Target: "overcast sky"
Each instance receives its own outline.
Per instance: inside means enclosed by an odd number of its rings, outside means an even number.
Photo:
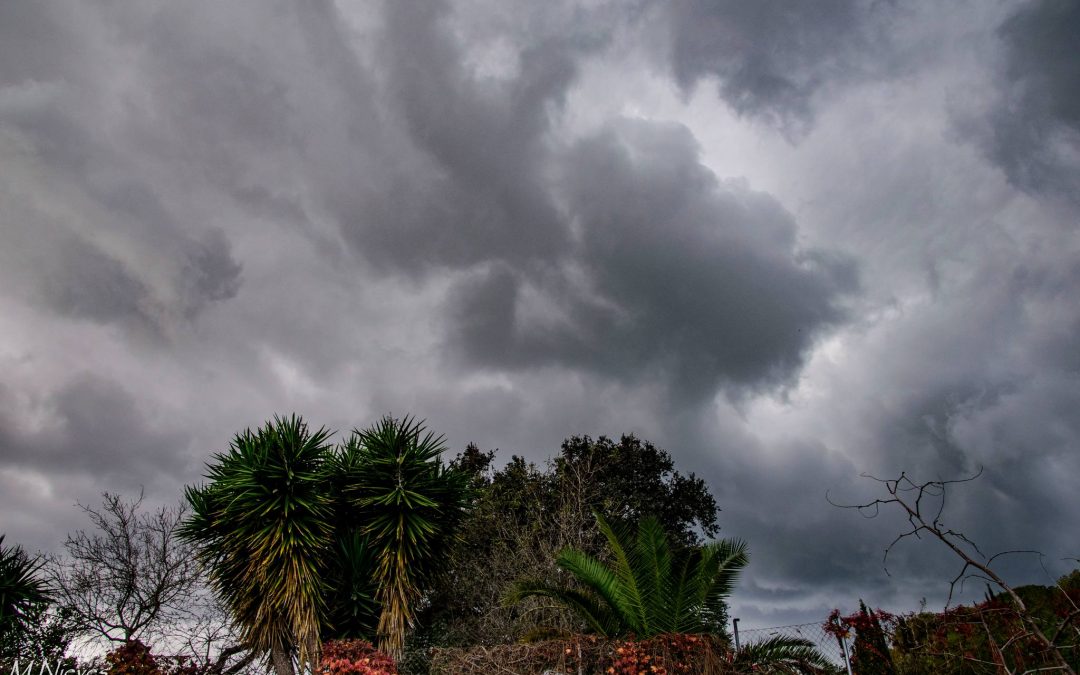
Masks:
[[[388,414],[417,414],[459,451],[469,442],[543,462],[567,436],[634,433],[669,450],[680,470],[706,478],[721,508],[722,535],[748,538],[753,561],[733,600],[744,627],[819,620],[835,605],[851,612],[859,599],[893,610],[941,606],[956,566],[929,540],[900,546],[884,574],[880,556],[901,525],[887,515],[871,521],[827,503],[879,495],[861,473],[935,479],[984,474],[951,494],[945,519],[987,550],[1039,549],[1046,558],[1017,557],[1005,566],[1014,581],[1047,583],[1080,557],[1080,230],[1080,4],[1075,0],[818,0],[496,0],[352,1],[0,1],[0,531],[31,550],[56,551],[66,532],[88,525],[73,503],[94,503],[103,489],[173,503],[235,432],[287,412],[343,432]]]

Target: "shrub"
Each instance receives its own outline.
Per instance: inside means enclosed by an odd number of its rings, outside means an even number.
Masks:
[[[197,665],[185,657],[171,657],[152,654],[149,648],[139,640],[130,640],[105,656],[105,667],[101,670],[109,675],[200,675],[209,671],[206,667]]]
[[[730,659],[729,651],[721,640],[715,636],[699,635],[671,634],[658,636],[645,640],[626,640],[613,646],[607,657],[601,664],[602,672],[611,675],[637,675],[643,672],[653,675],[673,675],[681,673],[721,673],[727,670],[724,666]]]
[[[149,648],[139,640],[130,640],[106,655],[105,659],[108,666],[108,675],[164,675],[155,658],[150,652]]]
[[[722,637],[703,635],[663,635],[644,640],[630,639],[613,640],[588,635],[548,641],[502,645],[490,647],[479,646],[468,649],[433,649],[430,672],[434,675],[486,675],[493,672],[513,672],[525,675],[547,673],[569,675],[581,672],[611,675],[637,675],[644,672],[650,675],[675,675],[681,673],[724,674],[736,672],[730,665],[733,655]]]
[[[320,663],[317,671],[318,675],[397,675],[398,671],[392,658],[374,647],[371,643],[363,640],[330,640],[323,645]]]

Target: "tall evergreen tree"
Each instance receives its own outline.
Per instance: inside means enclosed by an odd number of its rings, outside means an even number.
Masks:
[[[851,663],[853,672],[859,675],[896,675],[896,671],[880,620],[875,612],[867,608],[864,602],[860,598],[860,609],[856,626],[856,632]]]

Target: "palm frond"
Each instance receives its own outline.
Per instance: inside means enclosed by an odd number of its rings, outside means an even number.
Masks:
[[[608,564],[575,548],[565,548],[559,553],[556,561],[559,567],[571,573],[589,592],[584,594],[531,583],[513,588],[506,596],[507,603],[531,595],[547,595],[578,614],[597,632],[607,636],[621,636],[631,632],[641,639],[663,633],[713,633],[722,631],[722,626],[714,618],[723,615],[724,603],[739,572],[748,562],[746,543],[738,540],[724,540],[703,546],[672,552],[664,531],[656,519],[647,517],[639,525],[636,539],[632,539],[624,528],[612,526],[597,513],[597,523],[608,542],[613,561]],[[601,623],[596,607],[603,606],[608,617]]]
[[[547,597],[572,610],[597,634],[606,637],[613,637],[620,634],[619,629],[620,623],[607,604],[590,595],[573,589],[560,589],[540,582],[526,581],[518,581],[511,586],[503,597],[503,604],[507,606],[516,604],[529,597]]]
[[[802,638],[792,638],[784,636],[777,636],[772,638],[743,646],[736,654],[735,665],[737,670],[745,669],[756,672],[801,675],[814,675],[833,672],[833,666],[810,641]]]
[[[619,599],[617,610],[629,631],[641,635],[651,635],[646,601],[641,584],[642,566],[634,541],[625,527],[611,525],[598,513],[594,513],[600,530],[607,540],[614,562],[612,569],[620,582],[616,589]]]
[[[634,575],[637,579],[651,633],[673,632],[672,599],[668,594],[672,572],[673,556],[665,533],[658,519],[651,517],[640,521],[635,551],[636,555]]]
[[[605,602],[620,619],[617,626],[611,626],[603,633],[608,636],[615,636],[634,631],[634,627],[627,622],[625,617],[633,614],[635,608],[626,602],[626,594],[622,589],[622,581],[612,569],[594,557],[573,548],[565,548],[557,556],[556,563],[559,567],[573,574],[577,580]]]
[[[709,580],[701,600],[701,605],[705,612],[714,615],[722,615],[726,600],[732,591],[740,573],[749,563],[748,545],[745,541],[738,539],[723,539],[705,545],[702,549],[701,563],[703,576]]]
[[[44,560],[30,558],[19,545],[6,547],[2,544],[6,535],[0,535],[0,634],[29,628],[30,615],[34,607],[50,600],[49,590],[45,582],[38,575]]]

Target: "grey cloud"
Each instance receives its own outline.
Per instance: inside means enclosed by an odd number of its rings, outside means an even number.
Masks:
[[[690,466],[709,483],[720,507],[721,536],[747,539],[751,562],[732,595],[732,615],[742,618],[742,628],[822,621],[836,605],[845,609],[859,597],[882,607],[910,606],[916,602],[882,571],[882,551],[902,523],[889,512],[872,521],[831,505],[827,498],[858,501],[873,493],[857,479],[859,468],[851,459],[813,440],[800,438],[766,445],[752,436],[736,419],[722,415],[700,415],[683,411],[665,419],[661,430],[656,432],[679,465]],[[905,581],[912,579],[905,568]]]
[[[442,3],[391,3],[388,8],[385,54],[393,84],[390,92],[419,154],[391,178],[384,194],[369,198],[366,211],[353,200],[336,209],[343,222],[355,221],[347,230],[358,249],[376,263],[391,261],[403,270],[418,271],[417,262],[464,267],[494,258],[518,262],[552,256],[567,247],[568,234],[552,203],[542,176],[550,115],[560,104],[576,73],[574,47],[554,39],[519,46],[520,73],[507,80],[480,77],[463,66],[463,48],[446,27],[448,8]]]
[[[1080,399],[1080,386],[1060,340],[1076,320],[1075,303],[1061,296],[1062,287],[1074,284],[1072,266],[1062,260],[1033,260],[1014,250],[1014,260],[994,260],[992,255],[969,268],[966,284],[948,283],[936,289],[934,301],[909,309],[907,317],[879,336],[881,342],[847,370],[852,376],[864,368],[868,374],[866,381],[846,382],[837,389],[851,395],[834,404],[851,419],[844,424],[858,448],[857,470],[892,479],[904,471],[917,482],[968,477],[983,471],[977,480],[950,488],[944,522],[976,541],[987,555],[1008,550],[1037,550],[1047,557],[1011,556],[1000,559],[999,570],[1009,578],[1044,582],[1071,569],[1066,559],[1080,549],[1080,539],[1067,533],[1054,514],[1074,512],[1080,505],[1069,479],[1080,469],[1076,440],[1080,427],[1075,411]],[[942,553],[934,542],[910,541],[898,550],[889,567],[902,578],[920,575],[934,582],[933,591],[944,594],[947,580],[960,571],[956,559]],[[860,541],[877,540],[883,548],[901,530],[901,523],[867,531]],[[903,591],[903,581],[890,582],[897,593]],[[979,595],[982,585],[967,589]]]
[[[0,92],[0,130],[16,141],[3,147],[9,169],[2,186],[15,192],[29,175],[47,175],[39,193],[30,191],[0,205],[0,214],[10,225],[0,235],[6,247],[7,265],[22,276],[18,285],[24,295],[35,296],[63,315],[164,335],[176,329],[182,321],[195,319],[209,304],[234,297],[240,285],[240,264],[233,258],[229,238],[222,230],[200,222],[176,190],[138,158],[131,138],[116,137],[114,125],[127,130],[131,108],[116,110],[115,102],[89,84],[94,67],[57,69],[34,65],[33,73]],[[65,35],[62,23],[40,20],[38,37],[56,48]]]
[[[569,434],[635,432],[671,450],[680,467],[707,477],[721,504],[724,533],[749,537],[754,559],[744,587],[743,617],[820,619],[828,607],[864,598],[891,607],[955,570],[920,543],[898,552],[891,581],[880,570],[880,554],[896,528],[829,507],[823,494],[864,496],[857,472],[901,468],[948,477],[982,463],[985,477],[957,495],[955,517],[988,547],[1076,548],[1066,520],[1079,507],[1068,479],[1077,475],[1077,245],[1070,218],[1044,198],[1071,185],[1074,106],[1067,4],[1032,2],[1011,6],[830,0],[823,2],[479,2],[293,3],[256,0],[119,5],[0,2],[0,438],[0,480],[8,529],[65,528],[70,501],[143,484],[171,500],[198,472],[197,463],[241,427],[291,409],[341,429],[392,412],[424,415],[459,448],[472,439],[541,461]],[[976,139],[1028,194],[1016,195],[984,157],[949,136],[942,92],[991,77],[997,98],[980,108]],[[796,137],[814,124],[803,144],[785,144],[759,124],[733,123],[720,105]],[[128,334],[148,330],[173,338],[146,350]],[[671,77],[684,93],[703,85],[720,91],[679,101]],[[1004,58],[999,72],[984,58],[990,44]],[[876,81],[903,67],[906,78]]]
[[[150,290],[127,269],[124,263],[76,237],[70,237],[52,250],[55,257],[53,270],[48,270],[43,280],[45,296],[59,312],[78,318],[85,318],[104,323],[135,318],[150,319],[146,314],[150,300]]]
[[[795,222],[776,200],[737,181],[720,181],[700,163],[693,136],[683,127],[624,120],[581,142],[563,160],[566,202],[581,239],[570,261],[536,274],[494,267],[457,288],[455,343],[474,364],[514,368],[548,366],[583,368],[628,381],[667,376],[678,395],[700,400],[725,383],[736,389],[774,386],[788,380],[799,369],[805,353],[822,330],[844,321],[838,300],[856,287],[853,263],[831,253],[798,251]]]
[[[969,131],[980,139],[992,159],[1000,165],[1013,183],[1026,190],[1055,192],[1075,199],[1080,187],[1080,93],[1076,84],[1080,79],[1080,6],[1069,0],[1039,0],[1027,3],[1001,25],[997,33],[1005,47],[1005,62],[999,77],[999,98],[984,124],[969,123]]]
[[[78,50],[81,43],[78,33],[62,20],[65,8],[61,8],[59,3],[4,3],[0,8],[0,85],[18,84],[28,80],[50,80],[58,77],[69,70],[73,64],[68,52],[56,48],[59,43]]]
[[[179,261],[176,285],[178,289],[178,312],[192,320],[209,303],[231,299],[238,293],[241,281],[241,266],[232,256],[232,244],[221,228],[211,228],[199,235],[180,235],[185,229],[165,207],[150,187],[142,183],[128,183],[106,192],[101,199],[104,206],[132,220],[134,229],[149,231],[147,238],[168,240]]]
[[[208,303],[228,300],[236,296],[240,288],[242,267],[231,255],[231,244],[222,230],[213,229],[208,231],[201,240],[195,240],[190,243],[181,275],[181,282],[184,288],[185,306],[184,313],[190,317],[197,315]]]
[[[187,235],[180,226],[163,228],[163,213],[142,212],[140,207],[109,208],[109,197],[101,201],[103,210],[83,213],[84,223],[58,222],[45,212],[16,210],[7,217],[20,219],[11,230],[0,237],[9,249],[3,256],[9,269],[6,276],[19,279],[18,291],[25,297],[38,299],[61,315],[103,324],[115,324],[143,334],[162,337],[181,327],[183,322],[195,320],[211,303],[226,301],[238,293],[241,281],[241,266],[233,257],[229,239],[218,229],[195,228]]]
[[[161,428],[150,421],[149,411],[142,409],[132,394],[116,382],[98,375],[87,373],[75,377],[44,398],[31,404],[36,408],[25,412],[48,419],[45,425],[31,426],[13,415],[10,407],[0,419],[0,447],[5,448],[0,460],[1,466],[31,468],[57,476],[71,476],[91,471],[106,485],[115,485],[127,488],[161,480],[185,469],[186,436],[173,429]]]
[[[807,129],[813,118],[812,95],[827,81],[865,66],[872,59],[868,52],[859,53],[855,48],[863,45],[866,17],[876,6],[854,0],[826,0],[812,3],[765,0],[746,2],[735,0],[678,0],[666,4],[671,26],[671,62],[677,82],[686,90],[705,77],[717,77],[720,96],[740,114],[756,116],[797,136]]]

